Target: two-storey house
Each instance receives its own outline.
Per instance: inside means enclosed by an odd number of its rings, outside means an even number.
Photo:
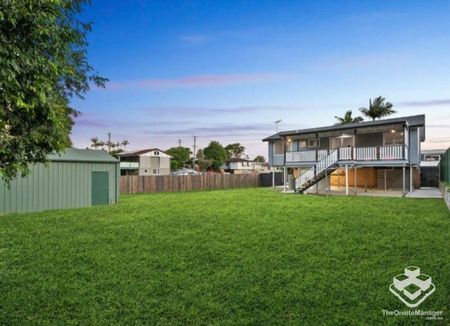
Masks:
[[[320,182],[326,182],[327,189],[337,185],[342,187],[348,195],[352,188],[356,193],[358,188],[371,189],[390,189],[401,190],[405,193],[420,185],[420,162],[421,144],[425,139],[425,115],[420,115],[379,120],[306,129],[282,131],[263,139],[268,145],[269,166],[283,168],[286,175],[291,174],[295,179],[295,190],[302,193]]]

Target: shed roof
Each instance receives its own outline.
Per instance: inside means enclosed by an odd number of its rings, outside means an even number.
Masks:
[[[48,156],[48,160],[51,161],[79,162],[95,162],[118,163],[119,161],[118,159],[110,155],[102,150],[80,149],[72,148],[66,148],[65,150],[59,153],[52,154]]]
[[[285,131],[279,132],[262,140],[265,141],[276,140],[281,139],[282,136],[294,135],[314,133],[321,132],[329,131],[342,130],[354,128],[359,128],[386,125],[400,123],[404,123],[410,126],[425,127],[425,115],[414,115],[416,116],[411,116],[371,121],[366,121],[358,123],[345,124],[328,126],[315,128],[304,129]]]

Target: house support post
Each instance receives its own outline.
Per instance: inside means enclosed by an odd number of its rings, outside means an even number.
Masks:
[[[287,177],[287,173],[286,169],[287,170],[285,166],[284,168],[284,173],[283,177],[284,181],[284,192],[288,191],[287,190],[287,179],[286,181]]]
[[[345,165],[345,183],[346,195],[349,195],[349,184],[348,169],[348,165]]]
[[[354,194],[357,195],[357,168],[355,165],[354,170]]]
[[[326,186],[326,192],[327,196],[328,196],[330,188],[328,176],[328,168],[325,169]]]
[[[403,195],[407,194],[406,193],[406,181],[405,183],[406,175],[406,170],[405,166],[402,167],[403,183]]]
[[[387,191],[387,172],[385,168],[384,171],[384,190]]]
[[[409,189],[410,187],[409,191],[412,192],[413,192],[413,169],[411,164],[409,167],[409,182],[410,186]]]

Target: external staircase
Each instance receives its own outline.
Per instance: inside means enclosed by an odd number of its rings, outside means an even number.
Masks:
[[[295,179],[295,188],[297,192],[302,193],[309,188],[314,185],[321,180],[328,174],[332,173],[337,167],[338,155],[338,150],[334,150],[326,156],[321,159],[312,167],[303,173]]]

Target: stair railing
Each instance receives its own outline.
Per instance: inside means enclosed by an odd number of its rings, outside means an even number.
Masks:
[[[303,173],[298,177],[297,177],[295,181],[295,185],[296,189],[300,188],[301,187],[311,180],[318,174],[319,174],[334,164],[338,161],[338,152],[337,150],[333,150],[330,154],[318,161],[319,162]]]

